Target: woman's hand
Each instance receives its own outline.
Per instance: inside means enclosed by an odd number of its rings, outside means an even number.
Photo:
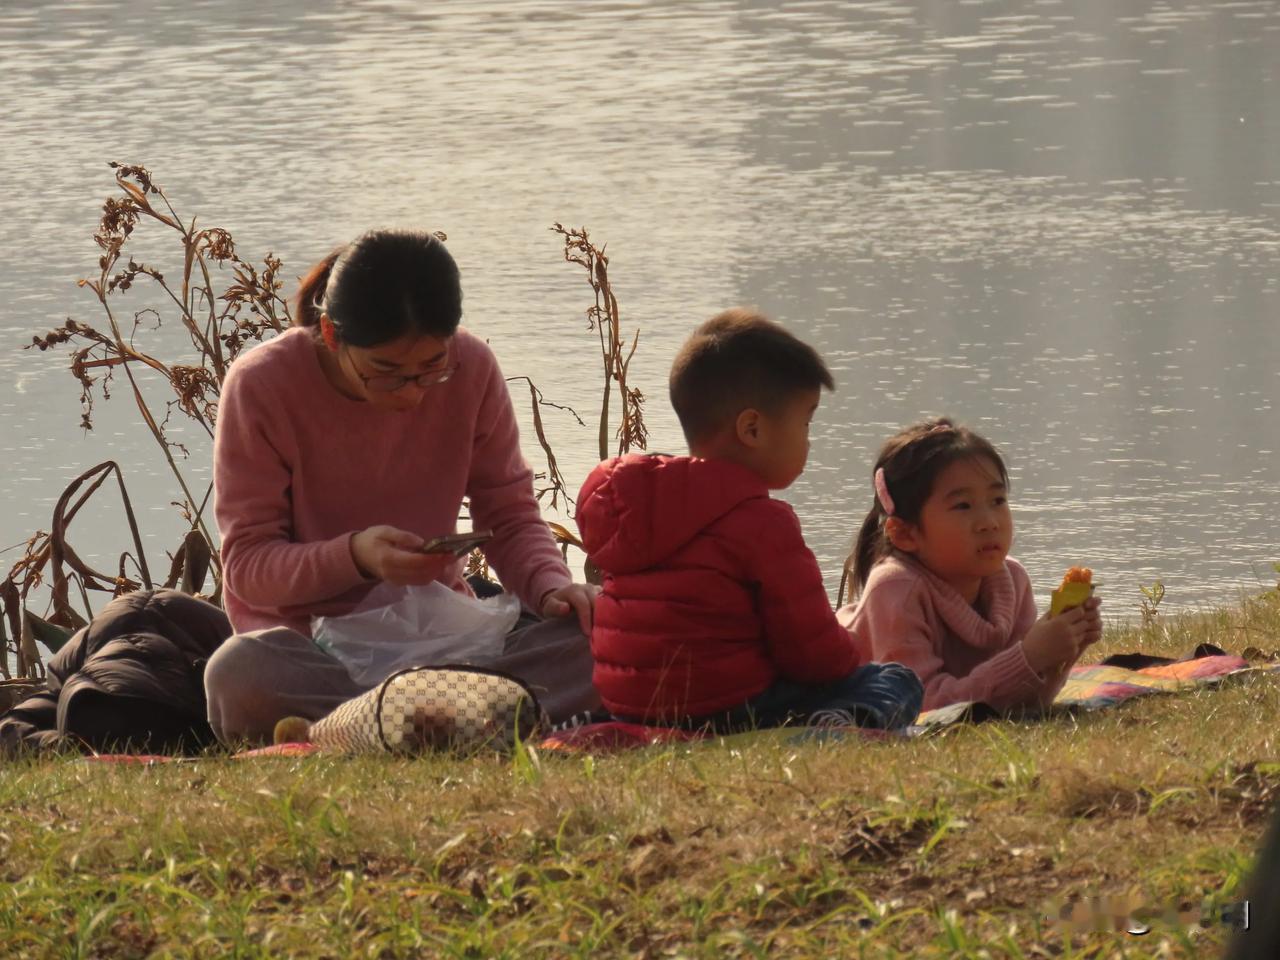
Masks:
[[[1083,604],[1052,617],[1047,613],[1036,622],[1021,642],[1029,664],[1038,674],[1073,663],[1084,649],[1101,637],[1100,601],[1092,596]]]
[[[419,549],[425,541],[418,535],[386,525],[369,527],[352,535],[349,542],[352,558],[360,572],[367,577],[385,581],[396,585],[425,584],[438,580],[458,562],[452,553],[422,553]]]
[[[573,583],[567,586],[549,592],[543,597],[540,613],[544,618],[565,617],[576,611],[582,631],[586,636],[590,637],[593,620],[594,601],[601,591],[599,587],[588,584]]]

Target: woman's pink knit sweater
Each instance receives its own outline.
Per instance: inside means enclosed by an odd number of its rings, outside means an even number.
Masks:
[[[1040,676],[1028,663],[1020,643],[1038,617],[1026,570],[1013,558],[1006,558],[1004,571],[983,580],[977,602],[971,605],[955,589],[911,558],[895,554],[876,563],[858,600],[841,608],[836,616],[853,635],[863,660],[903,663],[917,674],[925,688],[923,710],[963,701],[980,701],[1000,709],[1017,706],[1048,705],[1066,680],[1067,666]]]
[[[485,553],[504,584],[534,610],[545,593],[571,583],[570,574],[542,518],[532,490],[532,472],[522,456],[511,400],[496,360],[486,343],[461,328],[452,339],[452,357],[459,367],[451,379],[430,388],[420,405],[408,412],[381,411],[339,394],[322,373],[310,330],[295,327],[238,357],[226,376],[219,405],[214,454],[215,511],[222,542],[224,607],[237,632],[282,625],[309,635],[311,616],[348,613],[374,585],[357,570],[349,548],[350,535],[372,525],[387,524],[428,537],[455,532],[463,497],[469,497],[472,527],[495,531]],[[461,560],[444,582],[466,593]]]

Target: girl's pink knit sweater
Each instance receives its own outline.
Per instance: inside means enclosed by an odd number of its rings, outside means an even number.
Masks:
[[[374,585],[356,567],[349,548],[350,535],[372,525],[387,524],[428,537],[455,532],[463,497],[469,497],[472,527],[495,531],[485,553],[506,587],[535,611],[546,592],[569,584],[572,578],[542,517],[532,489],[532,471],[522,457],[512,403],[495,357],[484,342],[461,328],[451,340],[457,369],[452,378],[429,389],[421,404],[409,412],[382,411],[338,393],[321,370],[311,330],[295,327],[238,357],[226,376],[219,405],[214,454],[215,511],[222,542],[224,606],[236,632],[284,625],[309,636],[311,616],[347,614]],[[460,561],[444,582],[468,594]]]
[[[1041,676],[1027,662],[1021,642],[1038,617],[1028,576],[1018,561],[1007,557],[1003,572],[983,579],[977,603],[970,605],[955,589],[909,557],[895,554],[876,563],[857,602],[842,607],[836,616],[852,634],[863,660],[903,663],[917,674],[925,688],[923,710],[963,701],[981,701],[999,709],[1017,706],[1048,705],[1066,680],[1067,666]]]

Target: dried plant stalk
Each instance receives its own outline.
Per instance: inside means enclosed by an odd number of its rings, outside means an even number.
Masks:
[[[176,504],[192,527],[174,559],[183,589],[200,590],[207,573],[213,574],[215,603],[221,594],[221,567],[216,540],[204,517],[212,485],[197,498],[177,460],[188,452],[166,432],[175,410],[196,424],[210,440],[214,434],[219,393],[229,365],[243,348],[291,325],[287,303],[281,295],[280,260],[268,252],[261,270],[238,257],[231,235],[221,227],[198,228],[195,217],[185,223],[145,167],[111,163],[119,193],[106,199],[95,240],[101,250],[97,275],[79,282],[94,293],[106,317],[102,328],[68,318],[64,325],[32,339],[30,346],[42,351],[70,344],[70,371],[81,387],[82,427],[90,430],[96,390],[108,400],[113,376],[123,372],[144,425],[159,446],[184,498]],[[33,676],[41,667],[34,642],[29,643],[27,599],[50,567],[52,593],[50,625],[73,628],[84,620],[70,603],[69,582],[75,579],[88,613],[87,590],[107,590],[117,595],[152,583],[128,494],[118,464],[99,464],[72,482],[57,503],[52,534],[36,533],[0,587],[0,600],[10,632],[0,644],[0,671],[9,676],[8,651],[14,651],[18,676]],[[105,574],[85,564],[66,540],[66,524],[113,470],[117,476],[135,551],[120,554],[117,574]],[[116,310],[123,295],[143,279],[156,289],[190,339],[194,357],[186,362],[164,362],[140,348],[135,341],[144,317],[161,327],[166,319],[152,307],[135,311],[127,334]],[[126,247],[140,222],[172,230],[182,245],[180,280],[172,284],[160,270],[126,255]],[[139,380],[143,375],[163,378],[173,394],[160,418],[145,399]],[[215,290],[212,267],[231,270],[232,278],[221,292]],[[90,487],[72,507],[69,499],[86,482]],[[131,565],[141,580],[127,575]]]
[[[288,304],[279,294],[281,261],[268,253],[262,271],[238,257],[230,233],[218,227],[196,229],[196,217],[185,223],[145,167],[111,163],[120,195],[107,198],[95,240],[101,249],[98,275],[79,282],[94,293],[107,318],[104,330],[70,319],[61,327],[34,338],[31,346],[44,350],[67,343],[74,345],[69,370],[81,385],[82,427],[91,430],[95,386],[109,399],[109,383],[117,371],[124,373],[144,425],[158,444],[184,496],[182,509],[205,539],[216,582],[220,582],[221,570],[215,539],[203,516],[208,493],[195,497],[174,455],[188,452],[165,432],[175,409],[199,426],[209,438],[213,437],[219,392],[229,364],[246,344],[262,340],[266,334],[283,330],[289,323]],[[187,332],[196,358],[191,363],[166,363],[136,347],[134,337],[144,316],[154,317],[158,328],[165,320],[152,308],[135,312],[132,332],[126,337],[115,308],[116,301],[142,279],[148,280],[173,307],[176,320]],[[180,281],[172,285],[159,269],[125,256],[125,249],[139,223],[148,222],[173,230],[183,247]],[[137,376],[145,371],[165,379],[173,394],[162,419],[158,419],[143,395]],[[210,263],[230,268],[234,277],[221,294],[215,292]],[[133,559],[145,567],[143,557]]]
[[[30,633],[28,601],[32,589],[44,583],[47,567],[51,586],[47,624],[71,630],[78,629],[88,621],[72,605],[69,587],[72,580],[76,582],[88,616],[93,615],[87,599],[87,590],[97,590],[119,596],[151,582],[131,501],[119,465],[109,460],[85,471],[64,490],[54,509],[52,531],[47,534],[38,532],[26,542],[24,554],[12,567],[0,587],[0,607],[12,633],[18,677],[31,677],[43,672],[38,652]],[[118,575],[104,573],[85,563],[67,540],[67,532],[72,520],[112,473],[116,476],[135,551],[135,555],[123,554]],[[124,575],[125,558],[134,559],[142,577],[141,583]],[[0,647],[0,667],[8,678],[7,651]],[[89,488],[72,502],[73,497],[85,483]],[[64,565],[72,571],[69,575],[63,570]]]
[[[632,337],[629,349],[624,347],[618,304],[608,276],[608,260],[603,247],[596,247],[590,240],[586,228],[570,229],[557,222],[551,229],[563,238],[565,260],[585,267],[596,301],[587,311],[588,329],[598,332],[604,380],[598,438],[599,458],[603,460],[609,457],[610,436],[609,423],[612,392],[616,383],[620,406],[620,422],[614,435],[618,441],[617,454],[622,455],[634,448],[646,449],[648,433],[643,417],[644,396],[639,390],[629,387],[627,380],[628,369],[639,340],[639,330]]]
[[[540,406],[547,406],[570,412],[581,426],[586,426],[582,419],[573,408],[546,400],[541,391],[528,376],[508,377],[507,382],[522,380],[529,385],[535,433],[547,459],[548,467],[545,477],[548,482],[548,486],[536,492],[536,499],[541,500],[548,491],[551,495],[551,507],[557,510],[559,497],[563,496],[567,504],[572,505],[573,499],[566,487],[553,450],[546,435],[540,411]]]

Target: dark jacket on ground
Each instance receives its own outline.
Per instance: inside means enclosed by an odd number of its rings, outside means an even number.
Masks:
[[[192,752],[214,741],[208,722],[203,680],[204,663],[232,630],[225,613],[211,604],[171,589],[130,593],[111,601],[87,626],[76,633],[48,664],[48,691],[31,696],[0,717],[0,754],[14,754],[25,749],[47,749],[64,745],[97,751]]]
[[[631,455],[606,461],[593,470],[580,492],[576,518],[588,555],[603,572],[603,592],[596,602],[591,644],[595,662],[593,680],[606,706],[616,714],[668,722],[738,707],[780,678],[815,685],[839,680],[862,665],[850,635],[836,620],[816,559],[805,544],[798,519],[788,504],[771,498],[765,484],[749,470],[729,462],[686,457]]]

